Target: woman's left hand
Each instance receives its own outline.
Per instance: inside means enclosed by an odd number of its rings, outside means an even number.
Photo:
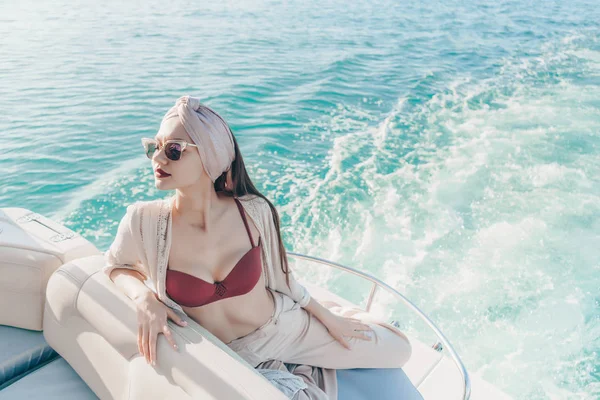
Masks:
[[[355,318],[345,317],[329,312],[328,315],[321,320],[328,330],[331,336],[338,340],[342,345],[348,349],[352,349],[345,337],[354,337],[365,340],[371,340],[371,337],[365,334],[365,332],[372,332],[372,329],[366,324]]]

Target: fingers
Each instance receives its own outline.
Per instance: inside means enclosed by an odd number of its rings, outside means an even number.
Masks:
[[[347,336],[354,338],[370,341],[372,340],[371,336],[365,334],[360,331],[356,330],[355,330],[346,335]]]
[[[181,326],[187,326],[187,321],[183,320],[179,315],[172,310],[171,309],[167,309],[167,315],[170,319],[176,323]]]
[[[352,337],[354,337],[365,340],[370,341],[372,340],[371,337],[363,334],[357,334]]]
[[[360,324],[355,325],[354,330],[355,331],[372,331],[372,329],[369,325],[363,324],[362,323]]]
[[[175,341],[171,332],[168,327],[169,326],[165,324],[163,327],[162,333],[163,333],[168,341],[175,350],[178,350],[178,347]]]
[[[366,334],[366,332],[373,332],[373,329],[368,325],[361,322],[357,322],[353,327],[353,331],[347,336],[349,336],[357,338],[364,340],[371,341],[372,337]]]
[[[155,366],[156,360],[156,348],[158,332],[156,330],[152,329],[151,328],[149,337],[150,363]]]
[[[168,319],[172,320],[178,325],[184,327],[188,325],[176,312],[159,302],[144,302],[139,304],[138,309],[138,349],[141,355],[145,358],[146,362],[152,365],[156,365],[157,359],[157,350],[158,336],[162,333],[173,348],[179,350],[168,324]]]
[[[167,324],[165,324],[160,331],[159,331],[151,326],[144,325],[140,325],[138,335],[138,348],[141,355],[145,358],[147,363],[154,365],[156,365],[157,357],[157,351],[158,335],[162,333],[164,334],[166,339],[174,350],[179,350],[172,333]]]
[[[141,354],[145,357],[147,363],[148,362],[149,364],[149,345],[148,341],[149,337],[149,329],[148,325],[144,324],[143,326],[142,339],[142,350]]]
[[[335,337],[335,339],[343,345],[346,349],[351,350],[351,347],[349,343],[343,336]]]
[[[141,355],[145,354],[144,353],[142,344],[143,332],[143,326],[144,325],[140,324],[138,326],[138,335],[137,340],[138,350]]]

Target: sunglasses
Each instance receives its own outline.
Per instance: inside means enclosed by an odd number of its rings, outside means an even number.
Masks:
[[[165,155],[169,160],[176,161],[180,159],[183,152],[187,146],[198,147],[197,145],[189,143],[183,140],[166,140],[163,145],[164,149]],[[142,138],[142,144],[144,148],[146,156],[151,159],[156,151],[160,150],[161,146],[157,140],[149,138]]]

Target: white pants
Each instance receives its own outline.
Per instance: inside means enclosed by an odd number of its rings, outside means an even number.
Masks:
[[[330,335],[326,327],[315,317],[286,295],[273,291],[275,307],[273,315],[266,323],[249,334],[230,342],[228,346],[254,367],[262,362],[270,360],[279,360],[286,363],[303,364],[332,369],[367,368],[402,368],[411,356],[412,348],[408,339],[401,331],[391,325],[376,320],[361,310],[336,307],[329,308],[334,313],[354,317],[369,325],[374,332],[364,332],[371,337],[371,341],[353,337],[346,338],[352,348],[347,349]]]

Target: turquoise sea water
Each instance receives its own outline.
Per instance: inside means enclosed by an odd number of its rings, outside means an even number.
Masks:
[[[165,112],[179,96],[190,93],[217,110],[232,125],[254,183],[280,210],[287,249],[327,258],[368,271],[402,291],[436,322],[457,349],[468,370],[481,376],[517,399],[600,399],[600,97],[600,12],[596,1],[377,1],[231,2],[208,5],[188,2],[40,2],[28,0],[3,2],[0,18],[0,206],[21,206],[53,218],[85,236],[104,251],[111,242],[128,203],[170,195],[155,189],[150,164],[143,156],[139,137],[154,135]],[[344,280],[310,270],[311,274],[335,290],[353,295],[356,290]],[[405,322],[406,329],[420,333],[420,327]]]

